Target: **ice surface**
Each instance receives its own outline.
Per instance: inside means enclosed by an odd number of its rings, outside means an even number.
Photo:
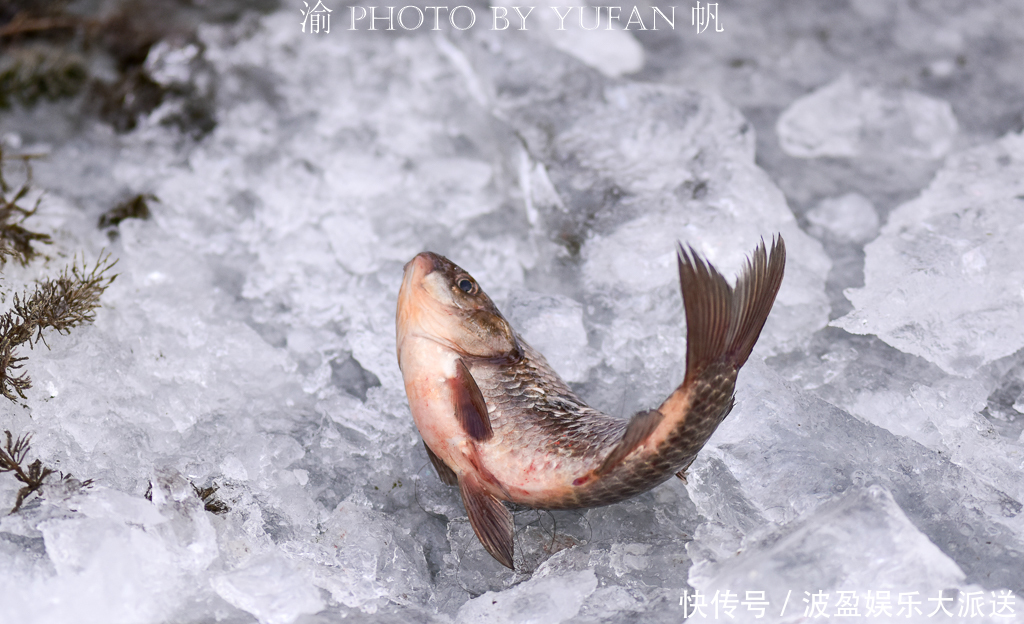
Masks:
[[[897,594],[917,592],[919,603],[927,608],[911,617],[904,610],[899,619],[924,622],[935,605],[926,600],[964,585],[964,576],[960,569],[913,525],[883,486],[874,485],[866,488],[854,487],[784,530],[749,537],[742,547],[745,552],[715,567],[714,576],[707,579],[700,578],[711,566],[696,566],[690,581],[712,599],[716,592],[734,591],[740,599],[746,599],[748,591],[761,592],[774,608],[766,609],[769,621],[798,621],[814,613],[809,604],[810,595],[824,592],[828,606],[822,610],[825,614],[837,615],[841,592],[849,592],[858,598],[858,621],[877,621],[877,616],[869,618],[868,592],[891,592],[893,608],[890,615],[898,614]],[[737,604],[737,619],[754,616],[755,612]],[[712,532],[707,535],[698,534],[696,543],[705,540]]]
[[[1024,346],[1024,327],[1019,321],[1024,315],[1024,247],[1020,243],[1024,228],[1020,217],[1024,192],[1024,137],[1013,133],[994,143],[951,157],[930,186],[918,198],[895,209],[878,238],[866,247],[865,286],[847,293],[856,310],[834,324],[856,334],[874,334],[903,351],[924,357],[950,373],[970,376],[983,365],[1016,352]]]
[[[283,624],[295,621],[299,615],[319,612],[326,606],[320,599],[318,591],[306,580],[298,576],[285,559],[278,557],[267,557],[250,563],[246,566],[212,579],[211,584],[215,591],[230,604],[255,616],[259,621],[271,624]]]
[[[952,108],[948,103],[911,91],[890,92],[858,83],[851,75],[845,74],[840,78],[793,103],[779,118],[777,130],[782,149],[790,155],[803,158],[830,157],[900,159],[937,159],[947,154],[952,146],[958,127]]]
[[[5,287],[55,272],[75,253],[113,252],[120,272],[94,322],[28,353],[29,398],[0,412],[3,428],[34,435],[31,456],[77,479],[52,480],[16,514],[0,517],[0,621],[25,622],[680,622],[684,592],[767,590],[775,621],[800,620],[808,592],[860,591],[918,592],[927,615],[930,597],[983,592],[987,614],[966,621],[1022,621],[990,617],[995,593],[1024,588],[1022,502],[1024,362],[1020,337],[1020,214],[1022,139],[1016,133],[1022,93],[1020,9],[1011,3],[973,3],[967,8],[859,0],[825,10],[814,3],[719,5],[726,32],[548,29],[393,32],[336,30],[326,37],[301,33],[294,6],[157,43],[143,66],[151,79],[175,92],[127,135],[53,105],[0,115],[4,145],[45,152],[33,181],[47,196],[27,226],[55,234],[45,259],[4,266]],[[469,525],[457,490],[439,483],[412,423],[395,357],[394,305],[404,263],[424,248],[447,255],[474,275],[519,330],[595,406],[623,416],[659,402],[683,378],[685,329],[674,260],[676,241],[691,245],[732,279],[758,241],[783,234],[790,254],[783,290],[754,355],[741,373],[737,406],[687,476],[610,507],[572,511],[516,510],[516,572],[500,566],[484,551]],[[96,228],[98,215],[136,193],[153,193],[152,219],[123,221],[114,238]],[[216,125],[199,140],[175,126],[192,96],[213,107]],[[20,483],[0,473],[0,508],[13,505]]]
[[[957,459],[858,419],[785,383],[759,362],[754,362],[740,388],[740,403],[692,468],[690,496],[710,523],[701,527],[688,549],[695,562],[689,582],[697,589],[731,586],[746,574],[749,581],[767,581],[781,573],[786,579],[777,586],[794,590],[877,588],[884,584],[906,587],[910,584],[928,585],[929,594],[958,584],[961,570],[968,585],[1012,587],[1022,582],[1022,569],[1018,564],[1024,545],[1019,533],[1019,498],[998,488],[957,465]],[[856,536],[866,527],[851,518],[863,514],[865,521],[890,527],[871,539]],[[919,568],[903,565],[916,560],[930,572],[925,577]],[[796,496],[791,482],[800,481],[803,496]],[[820,562],[797,566],[785,563],[809,559]],[[892,557],[893,545],[898,543],[902,554]]]
[[[548,622],[558,624],[576,616],[583,604],[597,588],[597,579],[593,571],[587,570],[575,574],[563,576],[543,576],[539,574],[532,579],[505,592],[496,594],[490,592],[469,601],[460,609],[456,621],[462,623],[524,624],[536,622]]]
[[[524,291],[514,293],[503,307],[506,317],[529,344],[539,351],[567,382],[577,382],[586,380],[590,369],[597,361],[597,357],[589,348],[587,332],[584,323],[583,306],[578,302],[565,296],[539,295]]]
[[[637,40],[621,27],[630,16],[621,16],[618,21],[609,19],[610,7],[594,7],[578,1],[571,1],[561,5],[551,6],[536,6],[531,12],[530,7],[520,5],[518,13],[510,2],[497,2],[490,6],[502,6],[507,10],[508,28],[523,30],[540,41],[576,58],[606,75],[613,77],[635,72],[643,68],[645,57],[643,48]],[[503,29],[505,21],[498,21],[494,29]],[[520,15],[526,15],[526,20],[521,19]]]
[[[878,233],[880,224],[876,211],[870,200],[857,193],[849,193],[839,197],[825,199],[805,215],[813,230],[820,237],[829,236],[843,242],[863,244],[873,239]]]

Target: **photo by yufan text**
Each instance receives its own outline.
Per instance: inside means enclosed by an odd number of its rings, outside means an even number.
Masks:
[[[450,6],[371,6],[356,5],[347,7],[348,15],[344,17],[345,30],[386,31],[404,30],[411,31],[422,29],[437,31],[451,29],[462,31],[481,26],[493,31],[537,29],[545,26],[560,32],[577,28],[588,31],[607,30],[675,30],[677,26],[677,8],[682,14],[687,7],[623,6],[491,6],[485,15],[479,15],[475,9],[466,5]],[[336,12],[319,0],[312,6],[304,1],[305,9],[299,9],[303,19],[300,23],[302,32],[314,35],[330,33],[332,15]],[[699,35],[713,25],[713,32],[725,32],[718,13],[718,3],[697,3],[690,8],[691,25]],[[538,14],[544,11],[550,12],[555,17],[542,26]]]

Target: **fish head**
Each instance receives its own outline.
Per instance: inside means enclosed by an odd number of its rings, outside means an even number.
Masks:
[[[488,358],[519,357],[521,353],[516,334],[489,297],[470,274],[443,256],[430,252],[422,252],[406,264],[398,301],[397,324],[399,359],[403,342],[412,335],[428,338],[465,356]]]

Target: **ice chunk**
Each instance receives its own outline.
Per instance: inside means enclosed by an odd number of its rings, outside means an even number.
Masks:
[[[519,331],[525,340],[543,355],[564,380],[572,382],[585,380],[591,367],[596,363],[597,359],[589,347],[587,335],[583,320],[583,309],[581,304],[565,296],[541,295],[524,291],[516,291],[502,309],[514,328]]]
[[[534,22],[532,32],[536,32],[557,49],[573,56],[606,75],[613,77],[638,71],[644,66],[644,49],[629,32],[620,28],[628,19],[629,15],[621,15],[621,7],[593,6],[573,0],[562,5],[537,7],[530,16]],[[612,13],[612,8],[620,10]]]
[[[395,528],[385,515],[370,508],[367,501],[358,495],[344,500],[322,523],[323,539],[318,543],[295,540],[284,545],[282,549],[304,563],[302,569],[311,576],[313,584],[328,591],[334,601],[365,613],[374,613],[389,601],[406,604],[425,601],[427,594],[427,573],[422,546],[404,530]]]
[[[895,209],[877,239],[865,247],[865,287],[846,291],[855,310],[833,324],[856,334],[875,334],[900,350],[926,358],[951,374],[970,376],[982,365],[1024,348],[1024,294],[1018,286],[1024,282],[1024,223],[1020,218],[1024,188],[1024,136],[1012,133],[999,141],[953,156],[921,196]]]
[[[524,624],[538,622],[549,622],[556,624],[575,617],[584,603],[597,587],[598,581],[593,571],[586,570],[562,576],[550,575],[537,577],[512,589],[499,593],[488,592],[479,597],[469,601],[459,610],[456,621],[460,623],[514,624]]]
[[[147,75],[159,84],[166,87],[186,85],[192,78],[193,70],[188,66],[198,59],[200,52],[199,47],[194,43],[186,43],[182,45],[173,45],[166,41],[158,41],[150,50],[147,56],[145,64]]]
[[[267,555],[256,559],[245,566],[212,579],[211,583],[216,592],[229,603],[251,614],[262,624],[290,624],[303,614],[318,613],[324,606],[316,588],[294,570],[282,556]]]
[[[857,193],[849,193],[838,197],[825,199],[804,216],[812,226],[812,231],[824,232],[839,241],[863,244],[875,237],[879,230],[879,219],[874,207],[866,197]]]
[[[38,554],[33,570],[20,577],[5,576],[2,583],[4,599],[0,604],[0,619],[7,621],[78,621],[82,622],[155,621],[180,611],[195,596],[209,593],[203,572],[219,555],[215,529],[187,481],[176,475],[165,473],[156,478],[151,494],[152,501],[99,486],[83,491],[79,487],[58,496],[57,488],[48,484],[43,501],[32,500],[15,516],[6,516],[0,527],[1,545],[20,540],[28,553]]]
[[[698,564],[691,570],[690,583],[708,597],[729,591],[744,601],[750,591],[762,592],[769,603],[770,618],[788,611],[791,622],[801,615],[811,615],[808,595],[819,592],[826,594],[821,606],[825,614],[834,615],[838,612],[840,592],[851,592],[858,597],[856,614],[868,615],[867,592],[889,591],[895,605],[897,593],[918,592],[919,604],[931,606],[926,601],[944,590],[964,586],[964,575],[957,565],[914,526],[884,487],[873,485],[868,487],[852,487],[791,525],[774,531],[754,531],[744,539],[737,556],[726,559],[719,565]],[[755,616],[748,608],[735,604],[737,615]],[[926,621],[928,609],[916,621]],[[690,548],[698,548],[696,540]]]
[[[1014,562],[1024,554],[1024,541],[1016,528],[1022,505],[1018,500],[955,464],[947,456],[860,420],[820,400],[794,390],[758,361],[751,361],[740,375],[738,404],[691,468],[688,489],[692,500],[709,521],[697,533],[689,551],[695,562],[693,584],[701,587],[718,573],[710,571],[743,553],[744,558],[771,547],[772,538],[753,547],[755,533],[773,523],[782,527],[814,515],[820,519],[808,525],[804,535],[828,535],[828,527],[835,523],[827,505],[862,507],[861,503],[836,502],[842,494],[875,485],[885,489],[923,538],[915,538],[913,552],[905,555],[920,561],[931,561],[941,573],[935,582],[948,580],[954,570],[924,544],[929,541],[964,572],[964,583],[981,585],[988,590],[1018,586],[1024,576]],[[886,502],[870,513],[886,519],[871,542],[898,542],[910,528]],[[903,584],[910,570],[894,563],[873,579],[877,583]],[[863,540],[852,534],[835,544],[836,550],[850,557],[866,548]],[[800,578],[808,586],[817,584],[820,567],[810,566]],[[888,558],[888,549],[877,550],[876,557]],[[856,574],[854,567],[841,574]]]
[[[799,158],[829,157],[897,159],[939,159],[951,150],[958,126],[950,104],[911,90],[895,91],[863,84],[848,74],[842,74],[838,79],[791,104],[779,118],[776,128],[781,146],[786,153]]]

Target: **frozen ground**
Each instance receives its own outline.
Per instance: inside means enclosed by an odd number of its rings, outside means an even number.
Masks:
[[[1024,64],[1024,10],[1017,1],[808,0],[780,3],[752,1],[717,5],[722,33],[690,27],[690,7],[679,7],[675,31],[555,31],[540,5],[535,29],[490,31],[485,4],[469,31],[345,31],[347,8],[337,4],[330,33],[302,33],[298,2],[154,45],[144,66],[152,80],[177,92],[125,133],[54,103],[0,113],[0,133],[8,151],[43,152],[33,184],[47,193],[29,226],[55,235],[44,261],[4,268],[6,287],[54,273],[75,253],[113,252],[120,272],[94,322],[29,353],[29,399],[0,407],[1,428],[33,435],[32,458],[94,484],[85,490],[53,483],[0,523],[0,622],[151,622],[681,622],[699,592],[708,619],[751,621],[747,592],[765,592],[765,621],[792,622],[856,605],[862,621],[1024,621],[1024,284]],[[781,231],[790,250],[785,284],[755,354],[740,375],[737,406],[692,467],[688,484],[674,480],[623,504],[577,512],[517,511],[517,573],[501,567],[484,552],[467,523],[458,493],[436,479],[413,427],[395,358],[394,309],[403,263],[424,248],[445,254],[472,273],[524,334],[593,405],[624,416],[659,402],[682,378],[686,340],[672,252],[676,239],[692,245],[731,276],[758,241]],[[95,223],[118,200],[152,193],[151,220],[123,220],[114,239]],[[198,93],[212,96],[213,130],[191,135],[176,121]],[[215,486],[225,513],[208,512],[193,487]],[[0,508],[11,508],[20,484],[1,474]]]

